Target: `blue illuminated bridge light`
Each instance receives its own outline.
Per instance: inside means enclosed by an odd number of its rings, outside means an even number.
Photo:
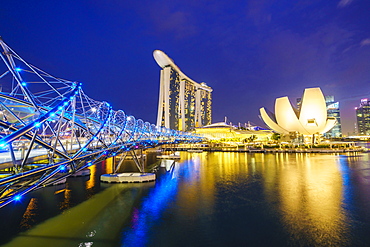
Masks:
[[[15,196],[14,197],[15,202],[16,201],[20,201],[22,197],[21,195],[17,195]]]

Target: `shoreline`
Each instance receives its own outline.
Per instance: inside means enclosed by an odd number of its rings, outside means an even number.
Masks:
[[[349,152],[354,153],[352,152],[360,153],[367,152],[367,149],[363,148],[335,148],[331,149],[323,148],[312,148],[308,149],[290,148],[284,148],[282,149],[278,148],[274,148],[252,149],[244,149],[228,148],[225,147],[221,148],[192,148],[192,150],[197,150],[205,152],[228,152],[251,153],[345,153]],[[171,149],[167,148],[163,150],[166,151],[187,151],[190,149],[186,148],[173,148]]]

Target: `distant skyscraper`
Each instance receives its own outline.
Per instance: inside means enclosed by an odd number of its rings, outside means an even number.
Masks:
[[[325,96],[325,99],[327,107],[328,117],[335,117],[337,121],[336,125],[329,131],[325,133],[324,134],[325,137],[335,137],[337,138],[342,136],[341,124],[340,113],[339,102],[335,102],[334,100],[334,96]]]
[[[367,99],[361,99],[361,101],[360,106],[356,108],[357,126],[359,136],[360,135],[370,135],[370,101]]]
[[[325,96],[324,95],[327,108],[327,117],[332,117],[336,118],[336,124],[332,129],[322,135],[329,138],[332,137],[337,137],[337,138],[342,136],[341,126],[340,113],[339,102],[335,102],[334,100],[334,96]],[[302,98],[297,98],[296,104],[297,102],[297,108],[300,109],[301,99]]]
[[[157,63],[162,69],[160,75],[160,90],[157,120],[157,126],[166,126],[164,127],[177,130],[188,131],[201,126],[211,124],[211,108],[212,100],[211,96],[212,88],[203,83],[198,83],[192,80],[184,74],[166,54],[159,50],[155,50],[153,55]]]

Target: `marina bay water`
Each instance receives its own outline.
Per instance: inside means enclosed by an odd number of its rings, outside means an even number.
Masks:
[[[370,242],[370,153],[347,154],[279,153],[275,154],[216,152],[190,153],[182,152],[180,161],[158,160],[157,181],[143,184],[106,184],[99,181],[100,174],[112,171],[112,160],[93,166],[89,177],[69,178],[66,184],[42,189],[29,194],[18,203],[9,205],[0,210],[1,224],[0,233],[2,246],[368,246]]]

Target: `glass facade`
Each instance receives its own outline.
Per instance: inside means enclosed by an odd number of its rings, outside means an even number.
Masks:
[[[169,92],[169,112],[170,124],[170,128],[178,130],[179,128],[179,119],[181,118],[179,109],[180,101],[180,81],[179,74],[175,71],[171,69],[170,75]]]
[[[325,99],[327,107],[328,117],[335,117],[337,121],[336,125],[330,130],[328,132],[324,133],[324,136],[328,138],[337,138],[342,136],[341,124],[340,113],[339,102],[335,102],[334,100],[334,96],[325,96]]]
[[[211,124],[212,117],[211,112],[212,99],[211,92],[203,90],[201,92],[201,97],[200,95],[201,100],[200,105],[201,109],[201,113],[202,125],[203,126]]]
[[[184,130],[187,131],[194,129],[195,125],[195,121],[196,97],[196,88],[193,83],[187,80],[182,80],[185,84],[184,102],[185,122],[185,126]]]
[[[211,124],[212,116],[211,111],[212,101],[211,92],[213,90],[204,83],[199,84],[190,80],[180,72],[170,66],[166,66],[161,74],[161,79],[159,107],[163,108],[158,111],[158,124],[172,129],[186,131],[190,131],[197,127]]]
[[[358,131],[358,135],[370,135],[370,101],[367,99],[361,99],[361,101],[360,106],[356,108],[356,114]]]

